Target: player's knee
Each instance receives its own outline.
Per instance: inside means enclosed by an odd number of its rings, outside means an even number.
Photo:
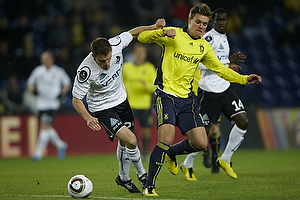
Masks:
[[[237,123],[236,124],[240,129],[245,130],[247,129],[248,125],[248,118],[243,118],[245,119],[241,120]]]
[[[220,136],[220,131],[218,126],[214,126],[216,127],[212,127],[210,132],[210,136],[213,138],[219,138]]]
[[[198,151],[202,151],[203,150],[207,147],[207,142],[206,144],[202,143],[204,144],[201,144],[196,147]]]
[[[200,151],[207,147],[208,143],[208,138],[205,130],[204,127],[199,127],[194,129],[193,129],[187,132],[186,135],[188,138],[191,144],[196,150]]]
[[[236,124],[240,129],[245,130],[247,129],[248,125],[248,118],[246,114],[242,113],[243,114],[240,114],[236,116],[233,118]]]
[[[196,150],[197,149],[199,151],[200,151],[206,148],[208,144],[207,140],[202,140],[204,141],[199,141],[195,142],[192,144]]]
[[[126,144],[127,148],[131,149],[135,149],[137,145],[137,138],[135,137],[130,137],[126,142]]]
[[[220,131],[216,132],[211,132],[210,135],[211,138],[215,138],[216,139],[220,137]]]

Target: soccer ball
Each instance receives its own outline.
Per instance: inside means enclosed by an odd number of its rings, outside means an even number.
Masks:
[[[75,175],[69,180],[68,185],[68,191],[70,195],[74,198],[84,198],[88,197],[91,193],[93,189],[93,185],[92,183],[86,176],[82,175]]]

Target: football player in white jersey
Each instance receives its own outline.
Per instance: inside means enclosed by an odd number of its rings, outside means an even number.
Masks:
[[[72,92],[73,96],[73,105],[76,110],[86,121],[88,127],[95,131],[101,130],[100,124],[104,127],[110,140],[113,141],[116,137],[118,138],[117,155],[119,162],[119,173],[115,180],[117,184],[122,186],[132,193],[139,193],[140,191],[135,185],[129,175],[130,161],[136,169],[138,179],[143,189],[147,180],[147,174],[142,164],[140,152],[137,146],[137,139],[134,133],[134,120],[131,108],[127,100],[127,94],[123,83],[122,76],[123,57],[122,50],[129,45],[132,40],[137,37],[140,32],[147,30],[152,30],[165,27],[165,19],[158,19],[154,25],[137,27],[107,40],[106,38],[96,38],[91,44],[91,51],[78,68]],[[82,100],[86,96],[88,111],[85,107]]]
[[[212,155],[210,159],[210,151],[208,147],[203,151],[203,163],[205,167],[210,168],[212,173],[219,173],[219,165],[231,178],[237,178],[236,174],[233,170],[231,164],[231,158],[244,139],[244,134],[246,133],[248,124],[248,119],[242,102],[230,86],[229,82],[221,78],[209,69],[200,63],[199,67],[201,71],[201,78],[198,84],[198,99],[200,112],[206,124],[206,130],[209,135],[209,139]],[[226,29],[228,21],[228,12],[224,9],[219,8],[213,12],[212,18],[213,28],[203,36],[211,45],[216,55],[223,64],[236,71],[241,67],[235,64],[237,62],[243,62],[246,56],[238,52],[229,57],[230,48],[228,42],[226,34]],[[221,113],[223,113],[234,125],[230,133],[228,142],[224,152],[220,158],[218,158],[218,153],[220,146],[220,134],[219,125],[221,118]],[[193,171],[193,165],[194,159],[198,152],[188,154],[185,160],[181,165],[181,169],[185,175],[186,180],[197,180]]]
[[[69,91],[71,82],[70,78],[64,69],[54,64],[54,60],[53,56],[50,51],[45,51],[41,56],[41,61],[42,65],[37,66],[32,72],[29,77],[27,81],[27,91],[33,93],[35,90],[37,93],[37,99],[36,106],[39,113],[40,128],[36,150],[32,158],[33,160],[37,161],[41,160],[45,149],[49,141],[49,140],[57,147],[58,151],[58,159],[63,159],[65,155],[65,151],[67,147],[67,144],[61,140],[56,130],[52,127],[52,123],[56,112],[60,106],[60,101],[59,97],[66,94]]]

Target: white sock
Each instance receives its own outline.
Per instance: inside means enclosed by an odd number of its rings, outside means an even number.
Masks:
[[[185,161],[184,159],[183,165],[187,168],[193,168],[193,165],[195,157],[197,156],[199,152],[195,152],[191,153],[187,155]]]
[[[142,163],[140,153],[140,151],[137,146],[135,149],[130,149],[126,148],[129,158],[135,169],[138,176],[139,177],[143,175],[143,174],[147,172],[146,171],[143,166]]]
[[[247,131],[248,130],[243,130],[238,127],[235,125],[234,125],[230,133],[228,142],[226,146],[225,150],[222,155],[221,158],[221,160],[226,161],[224,162],[230,163],[232,155],[233,155],[234,151],[236,151],[244,139],[244,135]]]
[[[119,162],[119,175],[121,179],[121,180],[125,181],[130,180],[129,174],[130,166],[130,161],[128,157],[127,150],[126,152],[126,147],[121,146],[119,142],[118,141],[117,150],[117,158]]]
[[[48,144],[50,138],[49,131],[50,130],[42,129],[41,129],[39,133],[36,149],[35,156],[38,156],[36,157],[41,158],[43,155],[44,151]]]
[[[64,141],[63,142],[60,138],[58,134],[55,129],[51,128],[49,130],[50,139],[53,144],[58,148],[61,148],[66,146],[67,145]]]

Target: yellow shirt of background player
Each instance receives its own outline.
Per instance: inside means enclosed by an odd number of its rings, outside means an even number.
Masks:
[[[156,70],[155,66],[151,63],[147,61],[141,65],[137,66],[132,62],[128,62],[124,63],[123,70],[123,81],[127,92],[128,98],[129,103],[132,109],[148,109],[151,107],[153,94],[157,86],[154,85],[154,81],[156,76]]]

